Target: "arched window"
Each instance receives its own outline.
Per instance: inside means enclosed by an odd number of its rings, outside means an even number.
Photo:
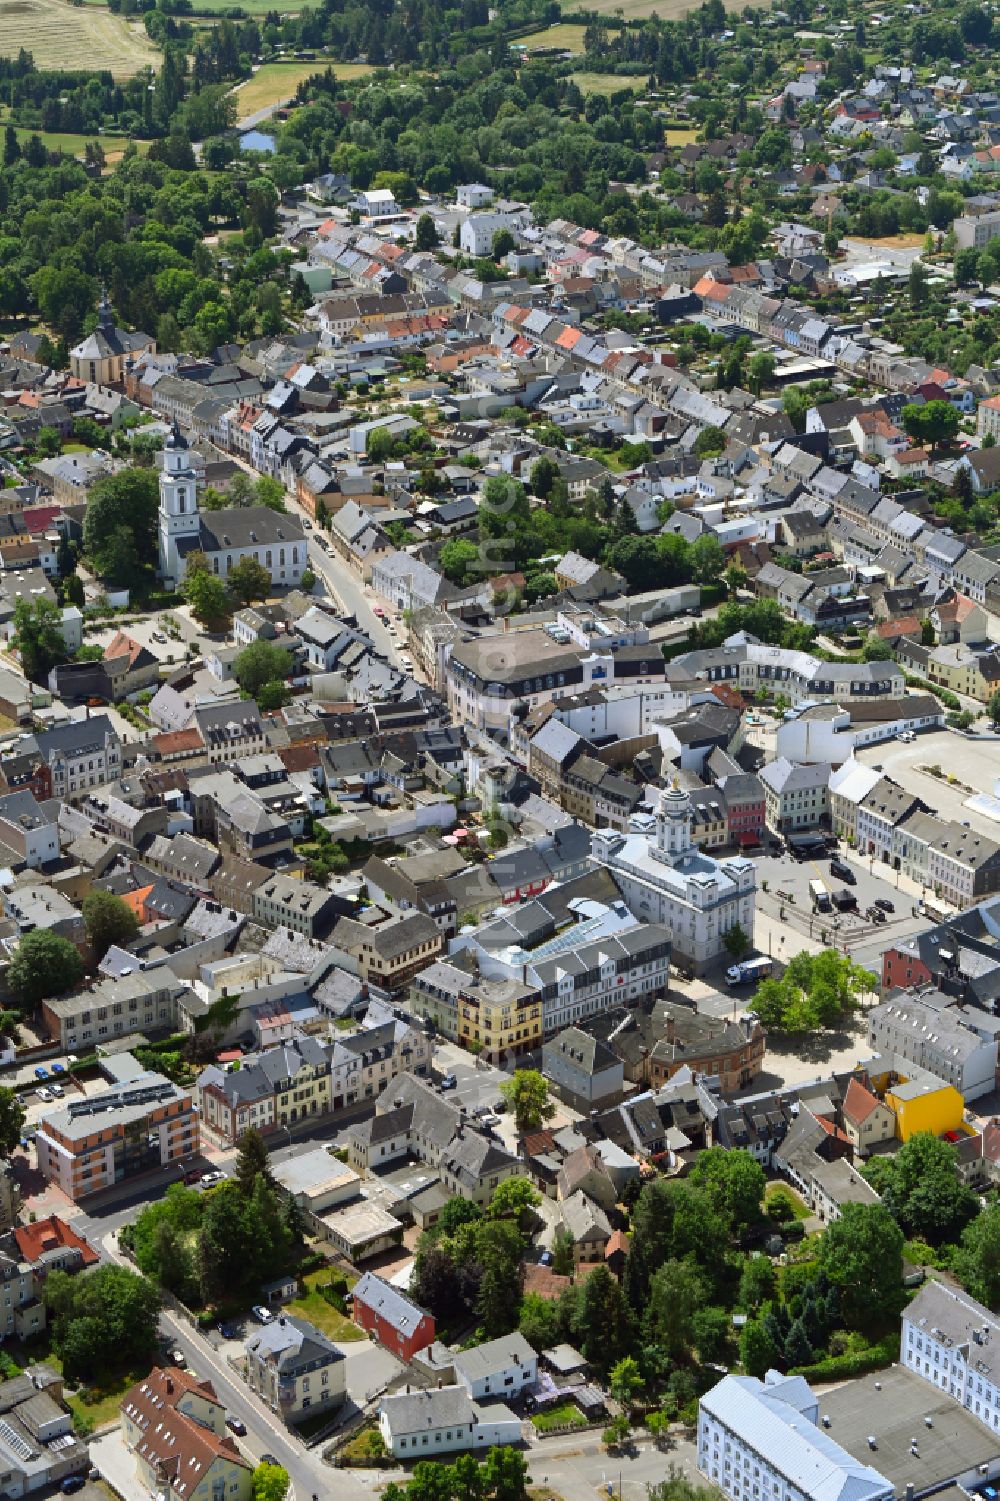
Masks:
[[[182,488],[177,490],[178,514],[183,514],[186,509],[186,491]]]

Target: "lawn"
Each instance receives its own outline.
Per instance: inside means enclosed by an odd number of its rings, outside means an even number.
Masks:
[[[649,75],[637,76],[622,76],[581,71],[569,75],[584,94],[601,94],[608,96],[623,90],[629,90],[633,92],[645,92]]]
[[[792,1205],[795,1219],[803,1221],[810,1216],[811,1211],[798,1194],[790,1185],[782,1182],[769,1183],[765,1191],[764,1207],[766,1212],[772,1199],[776,1196],[780,1199],[783,1198]]]
[[[580,23],[560,23],[551,26],[542,31],[526,36],[520,40],[527,52],[551,48],[582,54],[585,50],[584,43],[585,25]]]
[[[338,79],[348,81],[366,76],[374,71],[371,65],[335,63],[321,57],[312,62],[264,63],[250,80],[237,86],[234,92],[237,102],[238,118],[241,122],[267,108],[275,108],[292,99],[300,82],[326,70],[330,66]]]
[[[158,68],[161,58],[141,24],[131,22],[104,9],[71,6],[67,0],[0,0],[0,55],[15,57],[23,47],[32,54],[37,65],[43,69],[108,69],[118,78],[130,77],[147,67]]]
[[[122,1397],[127,1390],[149,1372],[138,1371],[122,1377],[103,1388],[89,1389],[84,1393],[78,1392],[66,1395],[65,1399],[79,1431],[83,1433],[95,1431],[119,1422]]]
[[[305,1291],[286,1305],[289,1312],[299,1315],[312,1323],[331,1339],[342,1342],[363,1339],[368,1336],[346,1315],[341,1313],[323,1297],[318,1288],[330,1280],[330,1269],[322,1268],[308,1274],[302,1279]],[[356,1280],[349,1278],[351,1285]]]
[[[88,142],[99,141],[108,160],[112,161],[127,149],[128,137],[117,134],[89,134],[69,132],[49,132],[15,125],[15,132],[22,145],[33,135],[38,135],[43,143],[49,150],[62,152],[69,155],[82,157]],[[138,150],[144,154],[149,148],[149,141],[136,142]]]
[[[545,1410],[532,1413],[531,1420],[534,1426],[541,1434],[558,1427],[586,1427],[586,1420],[578,1407],[572,1401],[565,1401]]]
[[[664,133],[664,142],[667,147],[682,147],[698,140],[699,128],[677,128],[665,128]]]

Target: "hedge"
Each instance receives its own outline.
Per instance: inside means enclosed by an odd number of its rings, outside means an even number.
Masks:
[[[864,1351],[847,1353],[839,1356],[831,1356],[810,1365],[790,1368],[789,1374],[802,1375],[812,1382],[824,1381],[860,1375],[886,1366],[899,1359],[899,1334],[890,1334]]]

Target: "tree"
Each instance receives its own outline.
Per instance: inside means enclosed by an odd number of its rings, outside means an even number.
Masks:
[[[500,1093],[507,1106],[513,1111],[518,1131],[524,1131],[538,1127],[555,1113],[555,1105],[549,1100],[548,1083],[539,1071],[531,1069],[518,1069],[511,1078],[500,1086]]]
[[[303,571],[300,578],[300,587],[306,594],[310,594],[314,590],[317,580],[317,576],[311,568],[307,567]]]
[[[270,572],[255,558],[246,555],[229,572],[227,583],[230,593],[241,603],[248,605],[255,600],[266,600],[272,588]]]
[[[847,1326],[867,1333],[884,1327],[899,1313],[902,1297],[902,1269],[903,1233],[885,1204],[849,1204],[843,1206],[840,1218],[827,1227],[819,1246],[819,1263],[838,1292],[841,1312]]]
[[[715,457],[724,451],[727,440],[724,431],[718,426],[708,425],[701,429],[694,441],[693,452],[698,458]]]
[[[97,573],[115,583],[125,585],[137,583],[145,571],[156,565],[158,553],[157,539],[159,492],[158,475],[154,469],[131,467],[99,480],[90,488],[84,522],[84,549]]]
[[[747,364],[747,373],[751,388],[756,395],[760,395],[761,391],[773,379],[775,368],[775,358],[769,351],[759,351],[751,356]]]
[[[736,923],[727,930],[723,936],[723,941],[727,952],[735,962],[739,962],[746,954],[750,947],[750,941],[747,934],[740,924]]]
[[[560,1342],[562,1335],[562,1323],[558,1303],[537,1293],[526,1293],[522,1302],[519,1318],[519,1331],[532,1347],[539,1352]]]
[[[866,1174],[887,1207],[907,1235],[917,1235],[935,1245],[954,1242],[979,1210],[977,1195],[958,1176],[956,1148],[950,1143],[927,1132],[920,1132],[911,1137],[892,1157],[873,1157]]]
[[[634,1399],[644,1385],[640,1366],[633,1356],[625,1356],[614,1365],[610,1371],[608,1384],[610,1395],[626,1412],[630,1411]]]
[[[779,1357],[779,1352],[762,1320],[752,1319],[745,1324],[740,1337],[740,1360],[747,1374],[762,1378],[766,1371],[774,1366]]]
[[[257,1179],[261,1175],[269,1186],[273,1186],[273,1176],[270,1169],[268,1150],[260,1131],[252,1127],[241,1133],[237,1142],[237,1156],[234,1179],[245,1199],[252,1198]]]
[[[493,1496],[493,1501],[525,1501],[528,1491],[529,1470],[527,1462],[521,1453],[508,1445],[490,1448],[482,1467],[482,1477],[485,1491]]]
[[[233,673],[242,690],[256,700],[263,688],[270,683],[284,684],[292,669],[292,658],[288,651],[263,639],[250,644],[233,661]]]
[[[741,1232],[759,1220],[766,1183],[763,1167],[746,1150],[711,1147],[698,1156],[688,1178],[688,1183],[705,1190],[715,1209],[724,1216],[735,1232]]]
[[[576,1314],[575,1333],[584,1357],[603,1375],[608,1372],[618,1359],[630,1352],[632,1340],[632,1319],[621,1290],[606,1265],[598,1264],[585,1281]]]
[[[288,1472],[281,1466],[268,1463],[261,1463],[255,1468],[252,1478],[252,1493],[253,1501],[284,1501],[289,1491],[290,1479]]]
[[[925,268],[919,260],[914,260],[910,269],[908,285],[910,307],[916,312],[926,307],[929,298],[927,273]]]
[[[798,1367],[809,1366],[814,1358],[814,1353],[807,1334],[804,1323],[801,1317],[793,1321],[785,1345],[785,1359],[790,1367]]]
[[[47,929],[35,929],[20,939],[8,970],[9,987],[18,999],[32,1009],[45,999],[62,994],[74,988],[83,979],[84,965],[78,949],[65,938]]]
[[[416,223],[414,241],[416,249],[420,251],[430,251],[437,247],[441,241],[433,219],[430,214],[424,213],[419,216]]]
[[[563,1276],[572,1276],[575,1266],[575,1243],[572,1233],[564,1226],[556,1230],[553,1245],[553,1271],[557,1274]]]
[[[748,1312],[755,1312],[774,1295],[775,1277],[774,1269],[769,1259],[765,1255],[755,1254],[745,1261],[740,1279],[737,1301],[740,1308]]]
[[[645,1320],[647,1337],[662,1349],[673,1362],[686,1356],[694,1341],[694,1316],[705,1303],[705,1283],[698,1269],[686,1260],[669,1259],[653,1274]]]
[[[181,587],[181,593],[190,606],[193,616],[205,627],[217,627],[226,621],[230,613],[228,592],[222,580],[204,567],[192,569],[190,556]]]
[[[996,1308],[1000,1300],[1000,1205],[994,1202],[969,1223],[962,1232],[960,1244],[952,1259],[952,1269],[972,1296],[989,1308]]]
[[[514,1176],[500,1182],[493,1192],[486,1213],[491,1218],[521,1217],[525,1211],[540,1203],[541,1197],[528,1178],[521,1176]]]
[[[461,586],[467,582],[472,565],[480,558],[480,547],[466,539],[460,538],[452,538],[443,545],[439,554],[438,563],[441,571],[452,583]]]
[[[8,1157],[18,1144],[25,1118],[25,1110],[16,1092],[8,1087],[0,1087],[0,1154]]]
[[[475,1312],[489,1339],[509,1332],[516,1327],[522,1292],[522,1264],[523,1244],[519,1229],[508,1221],[484,1221],[477,1222],[472,1231],[475,1256],[481,1271],[475,1302]]]
[[[57,604],[43,598],[31,600],[22,596],[16,599],[14,609],[14,629],[13,644],[20,654],[22,666],[26,676],[34,682],[46,683],[50,669],[68,656],[61,624],[61,613]]]
[[[493,260],[498,262],[516,248],[516,242],[510,230],[505,228],[500,228],[494,232],[491,245],[491,251]]]
[[[146,1278],[118,1265],[105,1264],[89,1272],[71,1276],[61,1271],[52,1271],[45,1281],[43,1296],[52,1320],[53,1342],[62,1359],[64,1373],[69,1381],[93,1381],[102,1374],[132,1370],[139,1362],[148,1359],[155,1346],[160,1305],[159,1291]]]
[[[929,444],[932,451],[942,443],[952,441],[958,432],[959,424],[959,413],[948,400],[939,399],[926,402],[922,405],[910,404],[903,407],[902,422],[905,430],[915,443]]]
[[[139,923],[133,910],[119,897],[110,891],[95,888],[83,899],[82,912],[90,945],[96,961],[100,961],[110,947],[127,945],[138,935]]]
[[[1000,727],[1000,689],[997,689],[991,696],[987,704],[987,714],[995,727]]]

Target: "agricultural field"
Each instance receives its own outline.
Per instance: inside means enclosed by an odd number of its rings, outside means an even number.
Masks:
[[[569,75],[584,94],[594,93],[609,96],[623,90],[630,90],[636,93],[644,92],[647,86],[648,75],[636,76],[626,76],[580,71]]]
[[[158,68],[161,55],[149,40],[141,24],[129,22],[105,9],[72,6],[67,0],[0,0],[0,55],[16,56],[22,48],[31,53],[40,68],[108,69],[116,78],[130,77],[147,67]]]
[[[560,23],[524,37],[519,42],[528,53],[541,49],[555,49],[581,54],[585,51],[584,43],[585,25],[578,23]]]
[[[331,67],[338,79],[349,81],[365,76],[374,71],[371,65],[336,63],[319,56],[314,62],[266,63],[259,68],[252,78],[235,88],[238,120],[242,122],[263,110],[277,107],[293,97],[300,82]]]

